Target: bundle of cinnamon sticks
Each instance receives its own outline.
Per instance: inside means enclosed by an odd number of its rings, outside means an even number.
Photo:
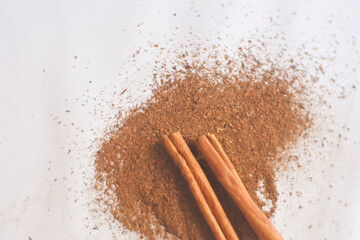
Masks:
[[[161,140],[168,153],[179,168],[186,181],[204,217],[211,229],[216,239],[221,240],[239,240],[234,229],[220,203],[205,174],[180,133],[176,132],[168,136],[166,135],[162,136]],[[262,211],[251,198],[234,167],[217,139],[213,134],[199,136],[196,145],[202,154],[219,181],[240,209],[253,229],[260,239],[269,240],[278,240],[283,238]]]

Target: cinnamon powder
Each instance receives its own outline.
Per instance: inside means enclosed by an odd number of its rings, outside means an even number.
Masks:
[[[202,134],[215,133],[235,167],[251,196],[260,207],[266,206],[264,200],[259,198],[256,191],[262,188],[262,192],[266,200],[271,200],[272,204],[266,213],[270,218],[275,211],[278,194],[275,184],[275,176],[277,167],[289,160],[285,157],[280,157],[286,147],[295,142],[310,125],[311,121],[306,110],[306,98],[302,75],[293,67],[286,69],[278,68],[275,64],[267,62],[262,63],[249,53],[240,49],[234,58],[227,56],[211,56],[205,60],[193,60],[186,54],[180,54],[169,70],[154,69],[154,87],[152,97],[145,103],[129,110],[125,116],[119,115],[118,122],[102,142],[95,159],[97,187],[102,193],[101,198],[113,216],[127,228],[138,232],[147,239],[214,239],[183,177],[159,141],[159,136],[164,133],[168,134],[177,131],[181,132],[209,179],[240,239],[258,239],[239,210],[219,183],[194,145],[194,140]]]

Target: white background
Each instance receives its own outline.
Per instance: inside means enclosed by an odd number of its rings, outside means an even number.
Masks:
[[[148,71],[146,67],[139,71],[128,61],[139,47],[146,48],[148,42],[165,43],[171,38],[173,45],[186,41],[191,32],[199,37],[199,42],[208,38],[210,43],[231,44],[245,40],[268,39],[270,53],[280,53],[279,40],[271,37],[282,33],[290,51],[295,53],[300,46],[320,62],[324,60],[324,73],[319,81],[334,93],[325,100],[332,105],[331,109],[324,108],[322,114],[333,117],[317,120],[318,125],[307,141],[298,143],[297,149],[306,149],[300,153],[302,168],[288,171],[279,176],[280,200],[278,210],[272,220],[286,239],[360,239],[360,106],[359,82],[360,60],[360,1],[123,1],[40,1],[0,0],[0,239],[27,239],[30,235],[34,240],[57,239],[111,239],[114,234],[120,239],[137,238],[134,234],[121,235],[120,231],[111,231],[103,218],[94,219],[87,204],[92,196],[86,193],[83,178],[91,175],[92,151],[91,144],[109,123],[106,119],[115,113],[106,103],[113,100],[111,93],[128,88],[127,95],[135,94],[141,95]],[[137,72],[128,79],[122,76],[127,70]],[[345,99],[338,98],[343,86],[347,95]],[[151,61],[156,58],[150,54],[144,61]]]

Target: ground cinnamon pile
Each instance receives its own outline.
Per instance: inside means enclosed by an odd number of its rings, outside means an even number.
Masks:
[[[240,239],[257,239],[244,217],[219,183],[194,145],[194,140],[201,135],[208,133],[215,133],[235,167],[251,196],[259,206],[265,206],[265,202],[258,197],[256,191],[262,188],[262,193],[266,200],[271,200],[272,204],[266,214],[270,217],[275,211],[278,194],[275,184],[275,168],[288,160],[280,154],[300,137],[309,126],[311,121],[306,110],[305,91],[302,81],[302,75],[293,65],[286,69],[278,67],[270,62],[261,62],[245,50],[240,49],[231,57],[225,55],[217,56],[213,55],[204,60],[194,59],[188,53],[180,54],[172,66],[167,65],[166,70],[154,70],[154,88],[152,97],[146,102],[130,110],[124,115],[119,115],[118,122],[103,141],[96,157],[96,169],[97,189],[103,192],[102,199],[114,217],[128,229],[141,233],[145,238],[154,239],[160,238],[171,239],[214,239],[186,183],[179,170],[170,158],[159,139],[161,135],[180,131],[204,170]]]

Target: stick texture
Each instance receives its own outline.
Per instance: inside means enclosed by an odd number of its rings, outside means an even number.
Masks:
[[[163,135],[161,139],[162,142],[167,151],[175,163],[179,168],[182,174],[187,182],[192,193],[204,217],[211,229],[213,233],[217,240],[226,240],[226,239],[218,223],[204,197],[197,182],[196,181],[192,173],[183,157],[179,154],[176,148],[167,135]]]
[[[233,227],[230,222],[218,199],[201,167],[195,158],[182,136],[179,132],[173,132],[169,137],[172,142],[180,154],[185,160],[200,188],[207,202],[222,230],[224,234],[228,240],[238,240],[238,238]]]
[[[196,143],[198,148],[201,152],[219,181],[224,187],[229,194],[240,209],[260,239],[265,240],[282,240],[281,236],[263,212],[251,198],[232,164],[214,135],[209,136],[201,135]]]

